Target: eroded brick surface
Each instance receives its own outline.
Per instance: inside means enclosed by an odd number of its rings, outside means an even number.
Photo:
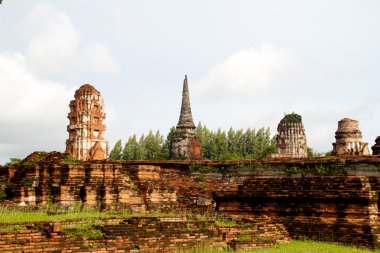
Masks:
[[[69,133],[69,138],[66,142],[66,152],[78,160],[88,161],[89,160],[101,160],[106,159],[106,143],[104,140],[104,132],[106,128],[103,122],[105,115],[103,108],[104,104],[103,99],[99,92],[93,86],[86,84],[80,87],[75,93],[75,99],[70,102],[70,111],[68,115],[68,118],[70,122],[66,129]]]
[[[40,163],[32,165],[20,165],[0,168],[1,174],[7,182],[7,192],[10,198],[7,203],[30,205],[43,204],[52,199],[57,203],[70,204],[80,200],[87,205],[100,205],[112,207],[120,206],[127,210],[138,212],[173,212],[178,213],[191,212],[217,211],[228,216],[262,223],[250,229],[258,235],[263,231],[273,228],[290,238],[309,238],[371,248],[379,248],[378,210],[380,185],[380,156],[344,156],[329,158],[300,159],[290,158],[222,162],[210,161],[140,161],[118,162],[89,162],[70,166],[59,161],[59,153],[48,154]],[[249,247],[247,243],[239,241],[233,242],[231,235],[224,234],[231,247]],[[259,238],[252,231],[251,238]],[[270,242],[274,238],[261,240]]]
[[[359,122],[355,120],[344,118],[338,122],[338,128],[335,134],[336,141],[333,145],[332,155],[340,156],[341,155],[369,155],[368,144],[362,141],[362,134],[359,128]]]

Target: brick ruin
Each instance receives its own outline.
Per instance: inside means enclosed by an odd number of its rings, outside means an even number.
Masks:
[[[378,136],[375,141],[375,145],[371,147],[372,151],[373,151],[372,154],[375,155],[380,155],[380,136]]]
[[[102,160],[106,159],[106,142],[103,135],[106,128],[103,122],[105,115],[103,108],[104,104],[103,99],[99,92],[93,86],[86,84],[80,87],[75,93],[75,99],[70,102],[70,111],[68,114],[69,124],[66,129],[69,133],[69,138],[66,142],[66,152],[76,159],[84,161],[93,160]]]
[[[91,226],[101,232],[102,236],[98,238],[75,238],[64,233],[65,227],[81,225],[85,222],[72,220],[63,222],[50,222],[20,223],[16,226],[23,229],[16,231],[0,232],[0,242],[1,252],[9,253],[20,252],[68,252],[112,252],[116,253],[129,252],[178,252],[178,250],[190,250],[205,245],[220,249],[230,248],[235,249],[251,249],[272,246],[277,242],[285,243],[290,240],[284,228],[279,225],[269,225],[262,221],[251,223],[242,220],[234,221],[235,225],[220,226],[214,221],[200,221],[194,216],[144,217],[97,219],[99,225]],[[252,239],[243,241],[236,239],[237,235]],[[11,228],[15,224],[7,224],[4,229]]]
[[[201,145],[193,120],[191,111],[187,76],[184,77],[181,112],[170,147],[170,158],[178,160],[158,161],[126,161],[112,162],[106,160],[106,143],[103,136],[105,130],[103,100],[99,92],[91,85],[85,84],[75,92],[75,99],[71,101],[68,126],[69,138],[66,142],[66,153],[52,152],[35,152],[17,164],[0,167],[0,192],[7,197],[0,200],[1,205],[34,206],[53,204],[68,207],[80,202],[85,205],[122,212],[132,212],[142,214],[167,214],[169,216],[98,219],[104,224],[92,226],[101,231],[101,237],[94,239],[75,238],[62,233],[61,226],[84,223],[79,220],[48,222],[0,223],[0,248],[5,252],[37,251],[42,252],[168,252],[197,247],[200,243],[219,248],[250,249],[282,243],[298,238],[306,238],[380,250],[379,206],[380,202],[380,156],[369,156],[367,143],[363,142],[357,121],[345,118],[339,122],[332,158],[307,158],[307,142],[301,116],[294,113],[286,115],[278,125],[277,154],[262,160],[223,161],[203,161]],[[216,213],[233,222],[222,225],[214,220],[197,220],[196,215],[207,212]],[[374,155],[379,155],[380,137],[372,148]],[[16,232],[10,228],[16,225],[24,228]],[[198,161],[180,160],[184,158]],[[73,161],[70,155],[78,160]]]
[[[142,252],[156,252],[152,249],[159,244],[181,246],[174,243],[181,241],[190,247],[201,238],[226,245],[233,245],[238,248],[255,248],[260,240],[273,243],[287,241],[293,238],[306,238],[375,249],[380,249],[380,230],[378,217],[380,185],[380,158],[376,156],[355,156],[305,159],[291,158],[221,162],[211,161],[171,161],[83,162],[79,164],[68,164],[64,154],[56,152],[47,154],[41,160],[41,154],[35,153],[17,165],[0,167],[1,179],[7,181],[5,191],[9,197],[2,204],[42,205],[52,201],[58,204],[69,205],[81,201],[86,205],[96,206],[140,213],[174,213],[180,216],[181,213],[202,213],[209,211],[220,213],[232,219],[244,220],[245,226],[217,227],[212,224],[206,224],[186,231],[186,222],[173,226],[158,220],[146,222],[143,218],[134,222],[119,220],[114,225],[102,227],[102,240],[115,249],[138,244]],[[83,244],[88,242],[58,237],[56,245],[68,243]],[[252,240],[240,242],[235,238],[247,232]],[[156,233],[162,233],[161,239],[150,240]],[[0,232],[0,244],[10,244],[3,240]],[[139,234],[131,233],[136,230],[147,232]],[[164,232],[159,228],[168,227],[168,233]],[[141,224],[143,221],[144,226],[126,224]],[[168,248],[162,252],[174,251]]]
[[[277,153],[272,155],[272,157],[289,157],[300,158],[307,157],[307,144],[305,132],[304,127],[302,122],[302,118],[299,114],[291,113],[293,114],[288,114],[284,116],[284,117],[280,122],[277,128],[276,145]]]
[[[344,118],[338,122],[338,128],[335,134],[336,141],[333,145],[332,155],[338,156],[343,155],[369,155],[368,144],[362,141],[362,134],[360,130],[358,121],[346,118]]]
[[[189,93],[187,76],[185,74],[185,78],[183,84],[182,103],[179,121],[176,127],[176,131],[171,141],[170,146],[170,159],[179,159],[188,158],[197,160],[202,159],[202,147],[198,136],[197,136],[195,124],[194,124],[191,111]]]

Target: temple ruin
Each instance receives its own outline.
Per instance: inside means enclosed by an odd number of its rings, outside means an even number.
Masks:
[[[338,128],[335,134],[336,141],[333,145],[332,155],[336,156],[345,155],[369,155],[368,143],[362,142],[362,134],[359,128],[359,121],[347,118],[344,118],[338,122]]]
[[[380,136],[378,136],[375,141],[375,145],[371,147],[372,151],[373,151],[372,154],[375,155],[380,155]]]
[[[287,157],[300,158],[307,157],[307,145],[305,132],[301,116],[295,113],[291,113],[284,116],[284,117],[280,122],[277,128],[278,133],[276,138],[276,142],[277,154],[274,154],[273,157]]]
[[[179,121],[176,127],[176,131],[172,139],[170,146],[170,159],[195,159],[197,160],[202,159],[202,149],[201,144],[196,132],[196,127],[193,121],[190,104],[188,84],[187,76],[185,74],[185,78],[183,84],[182,103]]]
[[[106,159],[106,142],[103,136],[106,127],[103,123],[105,116],[103,109],[104,103],[99,91],[89,84],[84,84],[75,93],[75,99],[69,103],[70,111],[68,114],[68,118],[70,122],[66,129],[69,133],[69,138],[66,142],[66,152],[75,158],[82,161],[97,160],[101,160]]]

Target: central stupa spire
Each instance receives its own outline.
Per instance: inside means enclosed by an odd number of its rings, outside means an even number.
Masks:
[[[178,123],[176,129],[175,133],[172,138],[170,144],[170,159],[202,159],[202,147],[199,138],[198,138],[195,125],[193,121],[190,104],[188,84],[187,76],[185,74],[185,78],[183,84],[182,100],[181,111]]]
[[[182,102],[181,110],[180,115],[179,121],[177,125],[177,128],[191,128],[196,129],[195,125],[193,121],[190,103],[189,93],[187,75],[185,75],[185,78],[183,83]]]

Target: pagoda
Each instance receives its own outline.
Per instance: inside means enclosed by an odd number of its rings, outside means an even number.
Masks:
[[[344,118],[338,122],[338,128],[335,134],[336,141],[333,145],[332,155],[336,156],[345,155],[369,155],[368,143],[362,142],[362,134],[359,128],[359,121],[347,118]]]
[[[179,120],[176,129],[170,144],[170,159],[193,159],[197,160],[202,159],[202,147],[198,136],[197,135],[195,124],[194,125],[190,104],[189,92],[187,76],[185,74],[185,78],[183,83],[182,102],[181,110]]]
[[[66,142],[66,153],[69,153],[73,157],[79,160],[85,161],[98,160],[102,160],[106,159],[106,142],[103,135],[106,127],[103,123],[105,116],[103,108],[104,106],[103,99],[99,92],[91,84],[84,84],[75,92],[74,99],[69,103],[70,111],[68,114],[69,124],[66,129],[69,133],[69,138]]]
[[[294,112],[290,114],[286,114],[279,124],[277,128],[278,133],[276,139],[276,144],[277,154],[274,154],[273,157],[283,157],[302,158],[307,157],[307,144],[304,126],[302,122],[302,117]]]

